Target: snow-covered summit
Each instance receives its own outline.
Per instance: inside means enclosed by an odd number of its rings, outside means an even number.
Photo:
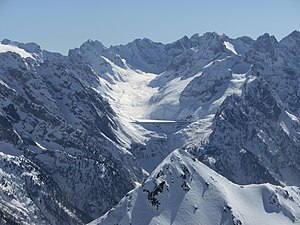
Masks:
[[[6,39],[3,39],[1,42],[1,44],[5,45],[9,45],[16,46],[24,50],[29,53],[35,53],[37,54],[41,52],[41,47],[37,44],[32,42],[28,43],[21,43]]]
[[[236,225],[240,224],[251,225],[261,224],[268,225],[276,224],[281,225],[293,224],[299,221],[300,215],[300,189],[297,187],[281,187],[268,184],[240,186],[232,183],[225,178],[216,173],[184,151],[179,150],[175,150],[157,167],[143,184],[130,192],[123,198],[119,204],[100,218],[90,223],[100,225],[117,224],[121,225],[130,224],[148,225],[153,224],[167,225],[168,224],[186,224],[190,225],[207,224],[213,225],[226,224]]]
[[[9,39],[5,39],[1,41],[0,48],[0,53],[9,52],[14,52],[20,55],[21,57],[26,58],[30,58],[34,59],[32,52],[33,53],[34,53],[39,50],[40,50],[38,45],[32,43],[26,44],[22,44],[8,40]]]

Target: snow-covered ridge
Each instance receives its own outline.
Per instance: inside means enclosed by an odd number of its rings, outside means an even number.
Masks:
[[[175,150],[162,162],[142,185],[127,194],[118,205],[101,217],[89,224],[105,225],[112,224],[124,225],[128,224],[151,225],[158,224],[162,225],[173,224],[186,224],[190,225],[207,224],[213,225],[226,224],[236,224],[255,225],[259,224],[270,225],[285,225],[299,223],[300,215],[300,191],[299,187],[281,187],[268,184],[254,185],[237,185],[232,183],[192,157],[192,156],[180,150]]]
[[[33,58],[32,54],[25,51],[25,50],[18,47],[14,45],[9,45],[11,44],[5,45],[0,43],[0,53],[8,52],[8,51],[17,53],[18,54],[22,57],[25,58]]]

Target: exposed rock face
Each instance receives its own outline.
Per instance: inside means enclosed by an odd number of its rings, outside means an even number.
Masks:
[[[281,109],[271,93],[269,85],[265,80],[257,79],[247,84],[242,96],[232,95],[225,100],[216,115],[214,121],[214,127],[204,154],[199,157],[206,162],[217,171],[232,180],[243,184],[268,182],[275,184],[283,183],[299,185],[299,166],[298,162],[300,155],[298,150],[299,137],[287,132],[285,124],[293,123],[286,112]]]
[[[40,214],[40,221],[49,221],[53,224],[65,223],[74,224],[86,222],[102,214],[121,199],[127,192],[134,187],[134,182],[139,181],[143,178],[142,171],[132,154],[119,145],[119,140],[115,133],[117,127],[116,116],[109,104],[94,90],[80,81],[80,72],[81,68],[69,61],[67,57],[46,52],[39,52],[46,57],[34,60],[29,58],[23,59],[17,53],[7,52],[0,55],[1,66],[0,101],[1,109],[0,122],[0,141],[1,151],[5,153],[14,166],[20,159],[23,165],[4,172],[8,175],[12,173],[17,178],[5,186],[16,194],[15,186],[23,191],[33,206],[33,211],[20,211],[24,218],[31,218],[36,214]],[[34,175],[30,173],[37,173],[36,188],[44,200],[37,199],[31,193],[32,189],[29,180],[22,174]],[[16,197],[8,191],[1,198],[3,213],[8,212],[10,207],[5,199]],[[16,220],[11,217],[12,221],[22,221],[22,217]],[[21,202],[26,209],[26,202]],[[57,215],[58,209],[62,212]]]

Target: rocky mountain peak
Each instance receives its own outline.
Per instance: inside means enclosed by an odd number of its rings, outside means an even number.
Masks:
[[[300,37],[300,31],[296,30],[294,30],[294,31],[290,33],[287,37],[287,38],[291,37],[292,38],[298,39],[299,41]]]
[[[271,58],[274,58],[276,53],[276,50],[278,46],[278,42],[274,36],[271,36],[267,33],[265,33],[265,34],[257,38],[258,39],[254,42],[253,47],[254,51],[259,52],[264,54],[268,54]]]
[[[292,57],[295,57],[295,61],[296,60],[299,58],[300,54],[300,31],[294,30],[296,31],[294,31],[286,37],[281,40],[280,43],[283,46],[290,52]]]
[[[97,40],[93,40],[89,39],[80,46],[80,49],[84,51],[85,50],[89,51],[94,50],[92,51],[102,52],[102,51],[107,49],[101,42]]]

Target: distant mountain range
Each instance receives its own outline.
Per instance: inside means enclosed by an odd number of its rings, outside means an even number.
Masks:
[[[68,56],[43,50],[39,45],[32,43],[23,44],[5,39],[0,43],[0,224],[86,224],[96,219],[93,224],[246,224],[292,224],[300,221],[300,31],[294,31],[280,41],[266,33],[255,40],[248,37],[233,38],[215,33],[196,34],[169,44],[156,43],[148,39],[137,39],[125,45],[106,47],[98,41],[89,40],[77,48],[70,50]]]

